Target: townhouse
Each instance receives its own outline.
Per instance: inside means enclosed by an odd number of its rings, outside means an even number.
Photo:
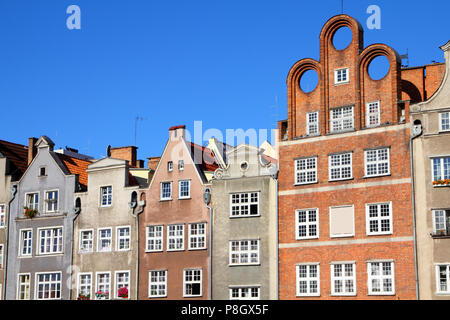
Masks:
[[[138,218],[145,205],[145,194],[141,189],[146,188],[149,177],[149,170],[142,168],[144,162],[136,159],[137,147],[130,147],[109,148],[107,157],[91,163],[86,170],[88,180],[87,191],[75,193],[75,205],[76,215],[74,225],[74,249],[72,291],[72,298],[82,300],[137,299],[138,281]]]
[[[218,166],[209,149],[185,140],[185,126],[176,126],[169,129],[169,137],[157,166],[148,190],[146,194],[146,205],[144,211],[139,217],[140,230],[139,259],[139,299],[210,299],[210,294],[210,212],[203,200],[203,193],[210,191],[209,179]]]
[[[211,143],[207,146],[212,150],[220,167],[215,172],[212,180],[211,197],[211,205],[213,210],[212,231],[212,300],[272,300],[277,299],[277,188],[277,164],[275,159],[265,154],[266,151],[273,154],[270,144],[266,142],[259,148],[245,144],[228,149],[222,158],[220,150],[216,150],[215,144]]]
[[[89,157],[79,154],[74,150],[54,150],[54,144],[51,139],[43,135],[28,148],[29,154],[33,159],[20,179],[14,185],[17,190],[15,197],[11,203],[9,215],[8,260],[6,291],[6,300],[43,300],[70,299],[70,290],[72,255],[73,223],[75,216],[73,203],[74,193],[86,187],[85,171],[90,161]]]
[[[296,62],[287,75],[288,98],[288,119],[278,123],[279,131],[279,299],[416,299],[415,249],[412,208],[411,171],[409,163],[410,147],[409,103],[425,100],[437,89],[442,78],[442,64],[402,70],[400,55],[386,44],[373,44],[364,48],[362,25],[349,15],[339,15],[327,20],[320,33],[320,61],[308,58]],[[369,73],[371,62],[378,56],[387,57],[389,69],[382,79],[374,80]],[[334,36],[340,28],[350,28],[353,38],[346,48],[338,50],[333,44]],[[310,70],[316,71],[319,80],[316,89],[306,93],[299,84],[304,73]]]
[[[5,271],[7,267],[6,264],[6,258],[8,251],[8,244],[7,239],[9,203],[15,195],[16,189],[11,190],[11,184],[20,179],[28,164],[28,150],[27,146],[6,141],[0,140],[0,300],[4,299],[4,283],[6,274]],[[34,141],[31,137],[30,141]]]
[[[450,42],[441,47],[445,56],[445,76],[441,85],[434,95],[427,101],[410,105],[410,111],[411,123],[413,124],[412,157],[415,200],[415,216],[417,240],[419,299],[450,299],[450,179]]]

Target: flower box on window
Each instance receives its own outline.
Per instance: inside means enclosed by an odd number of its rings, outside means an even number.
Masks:
[[[95,294],[96,298],[99,299],[108,299],[109,297],[109,292],[107,291],[97,291]]]
[[[123,287],[118,289],[118,297],[120,298],[127,299],[128,297],[128,289],[125,287]]]
[[[24,209],[25,209],[24,214],[28,219],[32,219],[34,217],[38,214],[38,211],[35,209],[31,209],[25,206]]]
[[[450,179],[437,179],[439,180],[433,181],[433,185],[436,186],[450,186]]]
[[[90,295],[86,295],[80,294],[79,295],[77,299],[78,300],[90,300]]]

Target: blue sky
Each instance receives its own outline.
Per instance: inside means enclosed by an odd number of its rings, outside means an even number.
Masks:
[[[192,131],[194,120],[203,120],[203,129],[214,128],[222,130],[242,128],[275,129],[277,120],[285,119],[287,114],[286,74],[295,62],[306,57],[319,58],[318,37],[323,24],[331,17],[341,12],[341,0],[300,1],[283,0],[277,1],[229,1],[76,0],[44,0],[40,1],[0,0],[0,102],[1,114],[0,139],[26,144],[28,137],[47,135],[60,147],[70,146],[97,158],[105,155],[107,145],[117,146],[134,145],[135,116],[146,118],[138,123],[137,140],[139,158],[160,155],[167,139],[169,126],[184,124]],[[343,12],[357,18],[365,28],[365,45],[379,42],[386,43],[402,54],[408,49],[411,66],[427,64],[433,60],[444,61],[439,47],[449,40],[448,18],[450,0],[416,1],[409,0],[383,1],[345,0]],[[81,30],[70,30],[66,28],[67,6],[75,4],[81,8]],[[369,30],[366,25],[368,5],[378,5],[381,9],[381,30]]]

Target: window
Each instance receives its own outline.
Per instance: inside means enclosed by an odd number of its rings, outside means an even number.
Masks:
[[[146,250],[148,252],[154,252],[163,251],[163,226],[148,226],[147,229]]]
[[[61,299],[61,272],[54,273],[36,273],[36,288],[35,292],[36,300],[50,300]]]
[[[369,295],[392,295],[395,293],[394,280],[394,262],[369,262],[367,271],[368,275],[368,291]]]
[[[0,228],[4,228],[6,223],[6,206],[4,204],[0,204]]]
[[[356,295],[356,288],[355,267],[355,263],[338,263],[334,264],[331,264],[331,277],[332,295]]]
[[[189,250],[190,250],[206,249],[206,223],[197,223],[193,224],[189,224]]]
[[[101,207],[107,207],[112,205],[112,186],[104,186],[106,187],[101,187]]]
[[[162,182],[161,185],[161,200],[171,200],[172,198],[172,182]]]
[[[367,235],[373,235],[392,234],[392,203],[380,203],[378,204],[366,204],[366,229]]]
[[[319,112],[317,111],[315,112],[313,112],[307,113],[307,135],[315,135],[319,134]]]
[[[330,110],[330,126],[331,132],[339,132],[349,130],[354,128],[353,106],[347,106],[345,107],[335,108]]]
[[[380,148],[382,149],[365,150],[365,176],[368,177],[381,176],[390,174],[390,155],[389,148]]]
[[[50,212],[49,213],[58,211],[58,191],[47,191],[45,194],[45,201],[47,205],[46,206],[46,212]]]
[[[83,253],[88,252],[92,252],[93,250],[93,244],[94,232],[91,228],[91,230],[80,230],[80,242],[79,247],[80,245],[80,249],[79,251]]]
[[[178,163],[178,169],[179,171],[183,171],[184,169],[184,160],[179,160]]]
[[[250,193],[238,193],[230,194],[230,199],[231,203],[230,208],[231,208],[230,217],[236,217],[259,216],[259,192],[252,192]]]
[[[348,68],[341,68],[343,69],[339,69],[335,70],[335,84],[338,84],[345,83],[349,82],[348,72]]]
[[[297,290],[297,296],[320,296],[320,275],[319,264],[302,264],[296,266]]]
[[[380,101],[375,101],[377,102],[373,102],[367,103],[367,113],[366,126],[369,127],[374,127],[380,125]]]
[[[436,266],[436,292],[439,293],[450,294],[450,287],[449,283],[450,275],[450,264],[439,264],[437,265]]]
[[[113,229],[109,228],[98,229],[98,251],[101,252],[108,252],[112,250],[112,230]]]
[[[119,251],[125,251],[130,250],[130,228],[131,227],[128,226],[124,227],[117,227],[116,230],[116,250]]]
[[[90,273],[80,273],[78,276],[78,297],[82,297],[91,298],[92,292],[92,274]]]
[[[296,210],[296,240],[307,239],[313,239],[319,237],[319,231],[318,208],[314,209]]]
[[[439,115],[440,121],[439,119],[440,124],[440,128],[439,131],[450,131],[450,112],[446,112],[444,113],[440,113]]]
[[[295,159],[295,184],[306,184],[313,183],[317,182],[317,157],[310,157],[312,158]]]
[[[234,240],[229,242],[230,249],[229,262],[230,265],[246,265],[259,264],[259,240]]]
[[[349,206],[330,207],[330,237],[349,237],[354,236],[354,209],[353,205]]]
[[[102,272],[96,274],[97,281],[96,282],[96,288],[95,299],[98,300],[106,300],[110,299],[110,272]]]
[[[168,171],[171,172],[173,171],[173,162],[171,161],[170,160],[167,164]]]
[[[234,287],[229,289],[230,295],[230,300],[259,300],[260,298],[260,287]]]
[[[178,225],[169,225],[167,226],[168,230],[167,239],[167,251],[171,251],[184,250],[184,227],[183,223]]]
[[[19,247],[20,245],[19,252],[19,256],[31,256],[32,252],[32,229],[28,229],[24,230],[20,230],[20,240]]]
[[[17,296],[17,300],[29,300],[30,298],[30,274],[18,274]]]
[[[184,284],[183,282],[184,290],[184,297],[190,297],[201,296],[202,294],[202,270],[200,269],[186,269],[182,272],[184,272]]]
[[[119,271],[115,273],[116,282],[115,280],[115,298],[118,299],[128,299],[129,297],[129,290],[130,272],[128,271]]]
[[[40,167],[39,170],[39,176],[41,177],[46,176],[46,167]]]
[[[449,231],[450,221],[450,210],[434,210],[432,211],[433,215],[433,230],[435,235],[448,235]]]
[[[150,271],[149,274],[149,298],[166,297],[167,295],[167,270],[158,270],[156,271]]]
[[[4,265],[3,266],[4,254],[4,245],[2,244],[0,244],[0,269],[3,269]]]
[[[56,228],[40,229],[39,232],[39,254],[48,254],[63,253],[63,230],[61,226]]]
[[[348,179],[352,179],[352,153],[345,153],[341,154],[334,154],[329,156],[329,180],[332,181]]]
[[[26,194],[26,207],[30,209],[37,210],[39,210],[39,193],[28,193],[30,194]]]
[[[186,198],[190,198],[190,180],[182,180],[180,181],[179,182],[179,198],[181,199]]]
[[[450,179],[450,157],[443,157],[439,158],[433,158],[432,161],[433,183],[433,185],[440,185],[436,183],[439,179],[440,180]]]

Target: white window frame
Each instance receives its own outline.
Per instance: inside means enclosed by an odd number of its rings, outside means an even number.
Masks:
[[[100,189],[100,207],[110,207],[112,206],[113,198],[113,189],[112,185],[107,185],[105,186],[101,186]],[[106,202],[104,203],[103,199],[106,199]]]
[[[439,132],[446,132],[450,131],[450,112],[443,112],[439,113]],[[443,117],[444,113],[447,117],[449,122],[449,128],[444,128],[443,125]]]
[[[59,209],[59,189],[55,189],[51,190],[46,190],[44,193],[45,197],[44,202],[45,202],[44,209],[43,211],[46,213],[57,213]],[[49,200],[49,194],[55,194],[56,192],[56,200],[52,198],[52,200]],[[49,208],[50,203],[51,201],[53,205],[53,207],[50,211]]]
[[[102,227],[104,228],[99,228],[97,234],[97,252],[110,252],[112,251],[113,243],[112,245],[113,240],[112,238],[113,236],[112,227]],[[104,230],[109,230],[110,232],[110,238],[109,236],[110,244],[109,249],[102,249],[102,241],[103,239],[107,240],[109,238],[107,237],[103,238],[102,236],[101,238],[101,231],[103,231]]]
[[[448,235],[449,233],[450,219],[450,209],[433,209],[432,211],[433,225],[433,232],[435,235],[439,235],[443,233],[444,235]],[[437,224],[443,224],[443,228],[437,228]],[[439,213],[439,223],[437,220],[437,216]]]
[[[36,251],[38,255],[46,255],[63,254],[64,252],[64,227],[62,226],[51,226],[53,227],[48,227],[38,228],[37,231],[38,240],[36,246],[37,244],[37,249]],[[42,241],[42,231],[49,231],[47,230],[52,230],[51,239],[50,251],[47,252],[46,249],[43,253],[41,245]],[[54,230],[61,230],[61,235],[54,236],[53,231]],[[53,251],[54,244],[55,246],[55,240],[56,242],[57,248],[61,248],[59,249],[61,250]],[[45,234],[45,239],[47,239],[47,234]],[[45,243],[44,248],[48,247]]]
[[[351,152],[347,152],[345,153],[331,154],[328,156],[329,162],[329,181],[336,181],[353,179],[353,174],[352,165],[353,167],[352,157],[353,153]],[[344,156],[349,156],[349,159],[350,163],[348,164],[342,164]],[[339,173],[339,177],[337,177],[333,178],[333,169],[337,169]],[[350,172],[350,176],[343,177],[343,174],[344,170],[348,170],[349,168]],[[334,158],[337,158],[339,163],[338,165],[333,165],[333,162]]]
[[[206,223],[202,222],[203,223],[192,223],[188,224],[188,250],[203,250],[207,248],[206,241]],[[203,246],[199,246],[199,245],[202,241],[203,242]],[[194,239],[196,244],[195,246],[193,245],[194,241]],[[202,231],[204,232],[199,232]]]
[[[243,266],[260,265],[260,239],[239,239],[235,240],[229,240],[229,266]],[[252,242],[256,242],[257,249],[252,249]],[[252,258],[254,259],[253,255],[256,255],[256,261],[252,262]],[[246,256],[247,262],[241,262]],[[241,247],[247,248],[246,250]],[[235,262],[232,260],[238,260]]]
[[[172,185],[172,181],[164,181],[160,183],[160,199],[161,201],[168,200],[172,200],[172,190],[173,192]],[[164,184],[169,184],[170,188],[169,193],[171,194],[167,197],[163,197],[164,193]]]
[[[53,271],[49,272],[39,272],[35,273],[35,300],[61,300],[62,298],[62,272],[60,271]],[[45,284],[49,282],[50,286],[54,284],[57,287],[59,283],[59,298],[44,298],[38,299],[39,294],[38,290],[40,282],[38,281],[40,275],[56,275],[59,274],[59,281],[57,280],[51,280],[48,282],[43,282],[45,288]]]
[[[241,218],[256,217],[260,216],[260,209],[259,200],[261,195],[259,191],[253,191],[255,192],[250,192],[230,193],[229,202],[230,200],[230,218]],[[257,214],[251,214],[251,207],[256,205],[257,210]]]
[[[4,204],[0,204],[0,229],[1,229],[5,228],[6,224],[6,205]]]
[[[151,225],[146,227],[146,252],[162,252],[164,243],[163,244],[164,234],[164,226],[162,225]],[[152,233],[156,235],[151,237],[150,234],[150,230],[153,229]],[[157,233],[161,233],[158,237]],[[151,247],[152,246],[155,248],[151,249]],[[156,242],[160,241],[160,243]],[[149,243],[152,242],[151,244]]]
[[[232,300],[260,300],[260,298],[261,290],[260,285],[253,285],[249,286],[229,286],[229,299]],[[236,297],[233,296],[233,291],[236,290],[238,296]],[[257,295],[258,296],[253,296],[253,291],[256,291]],[[246,296],[243,295],[245,294]]]
[[[171,225],[167,225],[167,251],[184,251],[185,246],[184,244],[185,240],[184,238],[185,234],[184,230],[185,228],[184,224],[169,224]],[[174,248],[170,248],[171,244],[171,240],[174,240],[175,247]],[[177,246],[177,240],[181,240],[181,247]],[[173,226],[175,229],[175,234],[171,235],[172,232],[171,229]],[[180,230],[181,230],[181,234],[178,234]],[[177,228],[181,226],[181,229]]]
[[[337,133],[350,131],[354,129],[355,127],[354,106],[352,105],[350,106],[345,106],[337,107],[330,109],[330,132],[333,133]],[[339,116],[337,116],[333,115],[333,111],[341,110]],[[348,113],[349,108],[351,111],[351,116],[347,115],[344,116],[344,113]],[[350,127],[348,127],[348,123],[352,123]],[[337,128],[335,128],[335,125],[337,125]],[[351,120],[351,122],[348,121]]]
[[[94,229],[81,229],[79,233],[79,248],[78,252],[81,253],[86,253],[93,252],[94,246]],[[83,239],[83,233],[88,233],[86,232],[90,232],[91,236],[91,239]],[[88,250],[84,250],[85,245],[82,243],[87,242],[89,242],[90,240],[90,247]]]
[[[160,298],[167,297],[167,290],[168,292],[167,284],[167,279],[168,273],[167,269],[163,269],[165,270],[149,270],[148,275],[149,279],[148,280],[149,285],[148,290],[148,298]],[[156,286],[155,290],[156,290],[157,294],[152,295],[152,286]],[[152,281],[152,274],[156,274],[155,276],[157,280],[158,281]],[[161,290],[165,291],[161,294],[159,293],[160,289]],[[163,277],[163,279],[161,282],[161,277]]]
[[[353,262],[333,262],[330,264],[331,268],[331,296],[356,296],[357,292],[356,273],[356,263],[352,261]],[[336,292],[335,284],[335,280],[342,281],[342,287],[344,291],[342,292]],[[345,276],[345,265],[352,265],[352,276]],[[334,269],[337,265],[341,265],[342,275],[338,277],[335,276]],[[346,288],[345,283],[347,281],[352,281],[353,285],[353,292],[350,292],[345,289]]]
[[[393,219],[392,202],[382,202],[378,203],[367,203],[366,206],[366,233],[368,236],[375,235],[382,235],[393,234]],[[381,206],[384,205],[388,205],[389,211],[389,216],[385,217],[381,217]],[[381,231],[382,220],[389,220],[389,231]],[[370,206],[377,206],[377,216],[375,217],[370,217]],[[370,222],[372,221],[377,221],[378,227],[378,231],[370,231]]]
[[[381,260],[379,261],[368,261],[367,263],[368,291],[368,295],[395,295],[395,270],[394,261],[390,260]],[[380,283],[380,292],[373,291],[372,280],[378,280]],[[391,275],[383,275],[383,264],[390,264]],[[391,280],[391,291],[385,291],[383,283],[384,280]],[[379,269],[378,270],[380,274],[378,275],[372,275],[372,268],[376,263]]]
[[[19,232],[19,249],[18,256],[21,257],[30,257],[32,256],[33,236],[33,229],[29,228],[25,229],[20,229]],[[30,252],[31,253],[23,254],[24,245],[24,241],[27,240],[27,248],[30,250],[26,250]],[[25,233],[23,232],[26,232],[28,236],[28,232],[29,233],[29,237],[24,238],[21,236]]]
[[[17,274],[17,285],[16,296],[16,300],[30,300],[31,298],[31,273],[21,273]],[[25,297],[29,296],[27,297],[29,298],[21,299],[21,295],[22,289],[25,289],[24,294]],[[28,277],[28,281],[26,282],[22,282],[21,276],[22,277]]]
[[[172,172],[173,170],[173,161],[169,161],[168,160],[167,165],[168,172]]]
[[[366,127],[372,128],[370,127],[376,127],[380,125],[380,101],[375,101],[371,102],[368,102],[366,105]],[[371,123],[371,119],[372,117],[376,118],[376,123],[372,124]],[[374,111],[371,112],[371,107],[375,107],[375,105],[377,109],[374,113]]]
[[[307,122],[306,131],[307,135],[310,136],[318,135],[320,134],[319,117],[319,111],[315,111],[311,112],[308,112],[306,115],[306,124]],[[311,117],[309,116],[315,117],[315,121],[311,121]],[[315,128],[315,133],[313,129],[312,131],[311,128]]]
[[[95,293],[95,300],[110,300],[111,298],[111,272],[109,271],[105,271],[103,272],[96,272],[96,284],[95,289],[96,287]],[[106,285],[106,283],[103,283],[99,281],[99,276],[101,276],[102,275],[108,275],[108,280],[107,285],[109,289],[108,292],[108,297],[106,298],[97,298],[96,294],[99,290],[100,292],[99,287],[101,285]]]
[[[296,297],[306,297],[308,296],[313,297],[320,297],[320,263],[300,263],[296,265]],[[305,281],[307,286],[307,293],[300,292],[300,281]],[[306,277],[300,278],[300,267],[306,267]],[[316,281],[317,285],[317,292],[311,292],[311,282]],[[311,267],[316,267],[316,277],[311,277]]]
[[[178,169],[179,171],[183,171],[184,169],[184,160],[179,160],[178,163]]]
[[[40,195],[39,191],[35,191],[33,192],[29,192],[25,193],[24,206],[28,207],[29,209],[33,209],[38,211],[39,213],[39,203]],[[28,197],[31,195],[33,195],[33,201],[32,203],[28,203]],[[35,201],[36,199],[36,194],[37,196],[37,202]]]
[[[347,67],[343,67],[345,68],[339,68],[334,70],[334,84],[343,84],[348,83],[350,82],[349,75],[349,68]],[[345,80],[339,80],[339,74],[341,71],[345,71]],[[342,79],[343,76],[344,75],[340,75]]]
[[[3,269],[4,267],[4,245],[2,244],[0,244],[0,269]]]
[[[116,299],[125,300],[129,300],[131,295],[131,274],[130,270],[121,270],[119,271],[115,271],[114,292],[115,292],[114,297]],[[128,274],[128,281],[123,283],[126,284],[127,284],[128,293],[128,297],[126,299],[118,296],[118,290],[123,287],[118,288],[121,283],[118,278],[119,274]]]
[[[450,263],[446,262],[448,263],[435,263],[435,272],[436,290],[436,294],[441,295],[450,295]],[[440,283],[440,267],[446,267],[446,285],[447,289],[445,290],[441,290]]]
[[[295,210],[295,236],[296,240],[317,239],[319,238],[319,209],[317,208],[310,208],[308,209],[299,209]],[[299,222],[299,216],[301,212],[305,212],[306,217],[306,221],[304,222]],[[299,233],[300,226],[306,226],[306,236],[300,236],[300,231]],[[310,221],[310,215],[311,211],[315,213],[315,221]],[[316,230],[316,235],[311,235],[311,226],[315,226]]]
[[[93,273],[91,272],[87,272],[83,273],[78,273],[77,282],[77,298],[78,298],[82,290],[82,287],[86,287],[89,288],[89,299],[91,299],[93,298],[92,294],[93,280]],[[88,276],[89,279],[89,283],[87,284],[82,284],[81,281],[82,276]]]
[[[191,197],[191,191],[190,193],[191,187],[191,181],[189,180],[179,180],[178,187],[179,194],[178,195],[179,199],[190,199]],[[187,188],[188,194],[186,195],[182,195],[182,183],[186,183],[186,182],[188,183]]]
[[[390,169],[390,148],[388,147],[382,147],[384,148],[380,148],[364,150],[364,164],[365,176],[363,177],[377,177],[386,176],[391,174]],[[383,150],[387,150],[387,160],[379,160],[379,152]],[[368,156],[369,152],[376,152],[376,160],[374,161],[368,162]],[[368,169],[368,165],[370,165],[371,164],[375,164],[376,168],[376,173],[374,174],[369,174]],[[383,173],[379,173],[380,170],[379,167],[382,164],[387,164],[387,172]]]
[[[183,269],[183,297],[201,297],[202,295],[202,269],[200,268],[191,268],[187,269]],[[188,285],[193,284],[197,284],[199,283],[200,284],[199,289],[200,287],[200,293],[198,294],[192,294],[187,293]],[[199,272],[199,274],[200,280],[187,280],[187,272]],[[192,277],[197,277],[199,276],[193,274]]]
[[[447,179],[445,176],[445,172],[444,159],[449,159],[450,162],[450,155],[445,155],[447,156],[432,157],[431,160],[431,180],[432,184],[435,181],[439,180],[450,179],[450,168],[449,166]],[[438,176],[435,176],[435,169],[434,162],[435,160],[439,160],[439,166],[440,172],[438,173],[440,178],[438,180]],[[440,186],[438,185],[432,185],[438,187]]]
[[[294,163],[295,181],[295,185],[301,185],[317,183],[318,181],[318,160],[317,156],[312,156],[314,157],[307,157],[303,158],[295,159]],[[301,182],[300,183],[299,174],[304,174],[305,176],[305,181]],[[311,180],[309,174],[314,173],[314,178],[315,179]],[[302,161],[303,162],[305,163],[301,166],[305,168],[299,169],[299,165]],[[314,159],[314,166],[312,169],[310,161]]]
[[[127,251],[131,250],[131,226],[117,226],[116,229],[116,251]],[[120,234],[120,230],[122,229],[128,229],[128,235],[122,236]],[[128,240],[128,246],[121,249],[120,246],[122,240],[125,241],[125,244]]]

